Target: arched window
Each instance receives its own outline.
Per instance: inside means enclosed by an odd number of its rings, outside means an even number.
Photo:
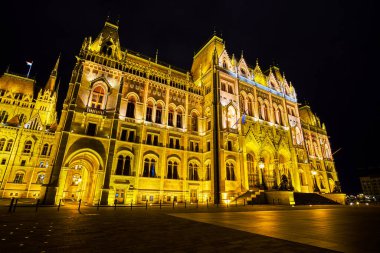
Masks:
[[[107,41],[103,46],[101,50],[102,53],[108,56],[111,56],[112,54],[112,48],[111,46],[113,45],[111,41]]]
[[[231,163],[227,163],[226,166],[226,180],[235,180],[234,165]]]
[[[155,121],[156,123],[161,124],[162,122],[162,106],[161,104],[157,104],[156,112]]]
[[[49,149],[49,145],[48,144],[44,144],[42,150],[41,155],[43,155],[43,156],[47,155],[48,149]]]
[[[191,127],[192,131],[198,131],[198,118],[196,113],[194,111],[191,116]]]
[[[224,58],[222,65],[223,68],[227,68],[227,64],[225,59]]]
[[[191,180],[197,181],[199,180],[198,171],[198,165],[194,163],[189,163],[188,177],[190,181]]]
[[[173,108],[169,108],[168,117],[168,125],[170,126],[174,126],[174,119],[173,121],[174,117],[174,112]]]
[[[91,106],[93,108],[99,109],[103,109],[104,108],[103,104],[104,104],[105,95],[105,91],[104,90],[101,86],[96,86],[92,93]]]
[[[17,173],[16,173],[13,183],[22,184],[23,182],[24,174],[25,173],[19,172]]]
[[[30,141],[26,141],[24,145],[24,148],[23,153],[30,153],[31,151],[32,146],[32,142]]]
[[[179,178],[178,173],[178,163],[174,161],[173,163],[173,161],[169,161],[168,163],[167,174],[167,178],[170,179],[177,179]]]
[[[152,122],[153,107],[153,103],[150,101],[149,100],[146,110],[146,121]]]
[[[183,127],[182,120],[182,111],[181,109],[177,109],[176,122],[176,124],[177,128],[181,128]]]
[[[302,144],[302,140],[303,140],[301,132],[299,128],[297,127],[295,128],[296,134],[296,141],[298,145]]]
[[[156,177],[156,160],[152,158],[153,159],[145,158],[144,162],[144,166],[143,177]]]
[[[128,156],[126,156],[124,162],[124,164],[123,175],[127,176],[131,175],[131,158]]]
[[[45,173],[39,173],[37,176],[36,184],[43,184],[45,177]]]
[[[134,118],[135,112],[135,104],[136,102],[134,97],[132,95],[128,100],[127,108],[126,117],[133,118]]]
[[[223,91],[227,91],[226,88],[226,83],[222,82],[221,85],[221,90]]]
[[[0,140],[0,151],[2,151],[5,145],[6,140],[7,139],[3,138],[1,139]]]
[[[8,140],[7,145],[5,151],[11,151],[13,144],[13,140],[11,139],[12,140]]]

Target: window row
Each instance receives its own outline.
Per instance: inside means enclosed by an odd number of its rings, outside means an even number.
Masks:
[[[24,183],[25,172],[17,172],[15,175],[13,182],[13,183],[20,184]],[[36,179],[35,184],[43,184],[44,182],[45,177],[45,173],[38,173]]]
[[[117,161],[115,175],[128,176],[134,176],[131,166],[132,158],[128,156],[119,155]],[[154,158],[145,158],[144,160],[142,172],[141,176],[144,177],[157,178],[157,160]],[[175,160],[169,160],[167,164],[166,179],[181,179],[179,173],[180,167],[180,163]],[[201,169],[198,163],[191,161],[188,165],[187,176],[188,174],[188,180],[197,181],[201,180],[201,175],[200,177]],[[236,181],[234,164],[231,162],[227,162],[225,167],[226,171],[226,180]],[[205,169],[204,180],[211,180],[211,166],[208,162]]]

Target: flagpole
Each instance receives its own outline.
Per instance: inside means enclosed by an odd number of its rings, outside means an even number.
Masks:
[[[29,67],[28,73],[27,74],[27,78],[29,78],[30,73],[33,62],[27,62],[27,64]]]

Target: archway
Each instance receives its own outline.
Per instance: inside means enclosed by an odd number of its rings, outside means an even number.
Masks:
[[[99,160],[99,158],[91,152],[82,150],[77,152],[68,158],[67,166],[62,173],[63,173],[64,180],[62,198],[67,201],[71,201],[75,202],[81,200],[82,202],[92,204],[99,200],[102,181],[102,172]]]

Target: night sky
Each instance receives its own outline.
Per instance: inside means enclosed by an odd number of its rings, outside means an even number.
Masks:
[[[300,103],[307,102],[326,125],[332,146],[333,152],[341,148],[334,156],[344,192],[351,193],[360,191],[357,168],[380,167],[379,156],[379,142],[380,110],[378,93],[380,84],[378,80],[379,66],[379,7],[376,1],[240,1],[177,1],[94,1],[2,1],[1,6],[2,11],[0,17],[1,26],[0,69],[2,74],[9,64],[11,72],[27,74],[26,60],[33,61],[32,75],[37,79],[38,85],[44,86],[58,55],[62,54],[59,75],[61,79],[59,111],[61,110],[63,99],[66,94],[69,79],[75,60],[85,36],[96,37],[101,30],[109,13],[112,20],[120,17],[120,38],[122,47],[153,57],[157,48],[159,52],[159,60],[184,69],[190,70],[194,52],[201,48],[212,35],[215,27],[216,33],[225,40],[228,53],[240,57],[242,49],[247,63],[254,66],[257,57],[263,71],[271,65],[277,65],[295,87]]]

